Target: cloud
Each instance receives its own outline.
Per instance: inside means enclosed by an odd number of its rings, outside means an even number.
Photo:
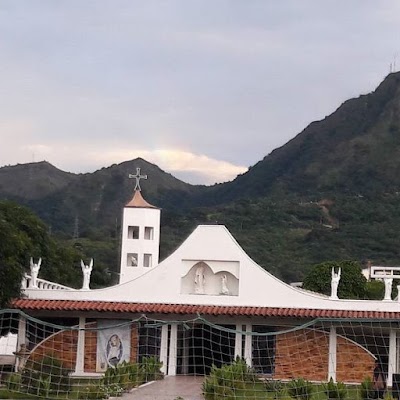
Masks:
[[[225,161],[213,159],[205,155],[197,154],[180,150],[165,149],[163,150],[157,150],[148,155],[149,159],[153,159],[156,164],[160,166],[164,164],[166,169],[176,176],[182,176],[190,177],[191,183],[203,183],[208,184],[225,182],[233,179],[239,174],[246,172],[247,168],[243,166],[234,165]]]
[[[88,167],[91,165],[109,165],[140,157],[159,166],[161,168],[171,173],[175,176],[189,183],[196,184],[210,184],[224,182],[234,179],[238,175],[247,171],[246,166],[235,165],[225,161],[213,159],[205,155],[192,153],[187,151],[176,149],[136,150],[128,150],[118,148],[100,152],[96,151],[86,154],[84,159]],[[81,163],[80,168],[83,168]]]
[[[196,154],[185,150],[169,148],[150,150],[142,148],[116,147],[106,146],[103,142],[95,143],[70,143],[58,143],[54,146],[41,144],[24,144],[19,147],[20,156],[25,162],[40,161],[47,161],[63,170],[76,173],[87,172],[92,172],[98,169],[140,157],[157,165],[162,169],[170,173],[179,179],[192,184],[211,184],[224,182],[232,180],[238,175],[247,171],[246,167],[211,158],[202,154]]]
[[[339,3],[333,0],[273,1],[222,1],[213,3],[210,13],[210,1],[190,2],[183,0],[132,2],[128,0],[116,0],[40,2],[4,0],[0,6],[0,83],[3,94],[0,98],[0,165],[32,161],[44,158],[66,170],[83,172],[140,156],[185,179],[198,181],[204,177],[204,183],[229,179],[289,140],[314,120],[321,119],[332,112],[346,99],[373,90],[383,78],[395,53],[399,51],[400,3],[396,0],[378,3],[368,0]]]

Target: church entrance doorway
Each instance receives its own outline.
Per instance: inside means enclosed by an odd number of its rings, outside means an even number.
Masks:
[[[211,326],[204,324],[194,324],[192,325],[180,326],[178,333],[178,344],[177,373],[185,375],[208,375],[213,364],[218,367],[231,363],[234,359],[235,340],[234,325]]]

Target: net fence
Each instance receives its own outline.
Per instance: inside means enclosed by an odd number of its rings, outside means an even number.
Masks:
[[[133,320],[60,318],[51,317],[38,319],[16,310],[1,310],[0,315],[0,398],[95,399],[122,396],[128,399],[204,399],[208,400],[229,399],[344,399],[399,398],[397,388],[399,380],[398,333],[399,325],[397,321],[345,320],[315,320],[300,324],[292,321],[266,320],[221,323],[216,319],[200,317],[176,321],[151,319],[143,315]],[[171,386],[172,379],[178,383]]]

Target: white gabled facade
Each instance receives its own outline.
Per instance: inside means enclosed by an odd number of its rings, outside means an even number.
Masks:
[[[84,300],[122,302],[236,306],[290,308],[326,310],[379,311],[400,311],[400,304],[396,301],[331,299],[325,296],[295,288],[281,281],[254,262],[244,251],[225,227],[220,225],[200,225],[194,231],[176,251],[158,265],[147,269],[142,275],[114,286],[95,290],[71,290],[67,291],[31,289],[26,289],[25,294],[31,299]],[[196,273],[201,267],[204,281],[203,293],[196,292]],[[222,275],[226,275],[228,294],[222,294]]]

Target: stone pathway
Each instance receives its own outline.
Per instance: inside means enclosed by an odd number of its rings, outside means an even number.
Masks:
[[[185,400],[204,400],[201,389],[204,377],[200,376],[195,377],[193,376],[167,376],[162,380],[153,382],[136,389],[129,393],[123,395],[122,400],[174,400],[180,397]]]

